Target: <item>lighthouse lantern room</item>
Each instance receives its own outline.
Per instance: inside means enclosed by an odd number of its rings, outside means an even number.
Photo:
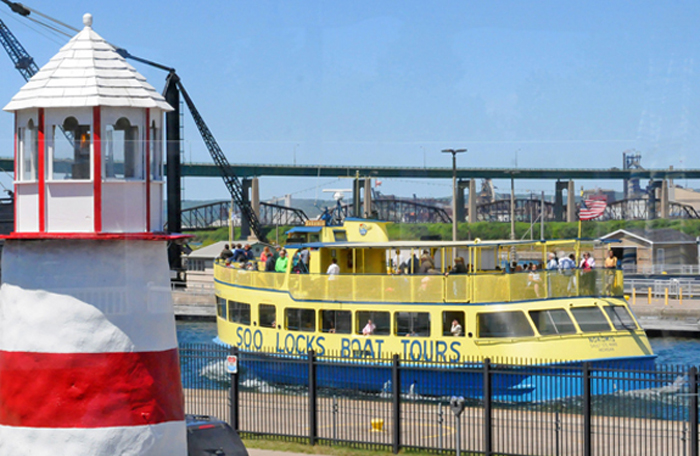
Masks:
[[[173,110],[158,92],[102,38],[91,29],[92,17],[86,14],[84,29],[58,52],[13,98],[4,109],[15,113],[15,200],[16,210],[15,233],[138,233],[163,231],[163,182],[162,113]]]

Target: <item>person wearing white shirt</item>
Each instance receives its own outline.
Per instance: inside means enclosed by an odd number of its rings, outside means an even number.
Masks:
[[[453,336],[458,337],[462,335],[462,327],[459,323],[457,319],[453,319],[452,325],[450,331]]]
[[[331,263],[328,268],[327,270],[327,274],[331,276],[328,280],[334,280],[334,276],[340,274],[340,268],[337,263],[337,259],[336,258],[332,258]]]

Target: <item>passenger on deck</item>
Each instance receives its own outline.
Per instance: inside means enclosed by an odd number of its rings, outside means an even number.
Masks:
[[[237,244],[235,249],[233,251],[232,261],[240,262],[245,255],[245,253],[243,249],[241,244]]]
[[[227,260],[233,256],[233,252],[229,249],[229,244],[225,244],[224,247],[219,256],[219,258],[223,260]]]
[[[276,262],[275,267],[275,271],[278,272],[286,272],[287,270],[288,264],[288,260],[286,252],[286,250],[280,250],[280,255]]]
[[[264,267],[265,272],[274,272],[276,269],[276,261],[275,257],[271,254],[266,258],[264,265],[265,263],[265,269]]]
[[[251,248],[250,244],[246,244],[244,247],[243,252],[245,259],[241,261],[246,261],[246,262],[255,260],[255,256],[254,253]]]
[[[332,257],[331,262],[331,263],[327,269],[327,274],[330,275],[329,280],[333,280],[335,279],[331,276],[339,275],[340,273],[340,268],[338,264],[337,263],[337,259]]]
[[[261,252],[260,260],[261,262],[266,263],[266,262],[268,258],[273,256],[268,246],[265,246],[262,253]]]
[[[418,271],[419,274],[436,274],[440,272],[435,268],[434,263],[428,252],[425,250],[421,257],[419,270]]]
[[[615,256],[612,249],[608,251],[608,256],[605,260],[604,264],[604,268],[609,271],[606,271],[605,284],[605,291],[604,289],[606,295],[612,295],[615,282],[615,274],[614,270],[617,268],[617,264],[618,260]]]
[[[528,282],[527,286],[533,288],[536,297],[539,298],[540,296],[539,286],[541,282],[541,278],[539,273],[537,271],[537,265],[533,263],[530,267],[530,271],[528,277]]]
[[[468,274],[469,272],[466,266],[462,257],[456,257],[455,259],[455,263],[453,267],[450,271],[445,273],[446,277],[447,275],[456,274]]]
[[[546,265],[547,270],[557,270],[559,267],[559,263],[556,256],[554,252],[549,252],[548,254],[548,258],[547,267]]]
[[[362,330],[362,334],[366,336],[373,335],[376,328],[371,319],[370,318],[367,322],[367,323],[363,329]]]
[[[308,272],[309,270],[310,252],[308,248],[303,246],[299,253],[301,262],[303,265],[304,271],[302,272]]]

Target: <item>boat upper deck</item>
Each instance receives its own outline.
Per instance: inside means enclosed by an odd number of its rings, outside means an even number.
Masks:
[[[254,271],[236,267],[227,267],[221,261],[215,265],[214,276],[217,283],[250,288],[288,293],[297,300],[358,302],[419,303],[504,303],[533,300],[593,296],[623,296],[623,278],[621,270],[611,270],[597,269],[586,271],[578,269],[566,271],[538,271],[535,279],[528,272],[506,273],[488,273],[441,275],[433,274],[422,275],[368,274],[339,275],[282,273]]]
[[[287,251],[289,260],[283,272],[264,272],[265,264],[257,261],[245,263],[217,260],[215,267],[215,279],[219,284],[288,293],[296,300],[351,302],[423,303],[502,303],[573,297],[623,296],[623,277],[620,269],[576,268],[576,259],[584,253],[594,251],[594,240],[518,241],[388,241],[385,222],[347,221],[343,226],[311,226],[291,229]],[[547,264],[553,257],[563,258],[561,263]]]

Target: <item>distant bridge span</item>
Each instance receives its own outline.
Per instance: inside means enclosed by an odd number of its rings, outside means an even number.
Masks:
[[[391,178],[419,178],[452,179],[452,167],[397,167],[375,166],[325,165],[246,164],[232,164],[231,169],[240,177],[280,176],[301,177],[353,177],[358,175],[362,178],[370,177]],[[541,168],[472,168],[458,167],[456,176],[463,179],[476,178],[505,179],[576,179],[583,180],[608,179],[700,179],[700,169],[625,169]],[[207,163],[182,163],[182,176],[222,178],[216,165]],[[14,158],[0,158],[0,169],[10,171],[14,169]]]
[[[240,177],[280,176],[303,177],[350,177],[409,178],[421,178],[452,179],[452,167],[391,167],[369,166],[326,165],[232,164],[231,168]],[[540,168],[470,168],[458,167],[457,178],[524,179],[578,179],[583,180],[606,179],[700,179],[700,169],[616,169]],[[213,177],[221,177],[214,164],[190,163],[182,165],[182,176]]]

